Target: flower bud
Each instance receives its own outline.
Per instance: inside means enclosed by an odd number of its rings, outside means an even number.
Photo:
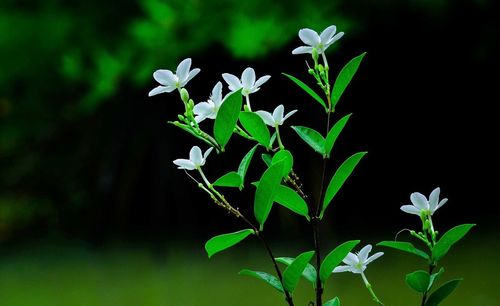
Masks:
[[[183,115],[179,114],[178,117],[179,120],[181,121],[185,121],[185,117]]]
[[[319,62],[318,61],[319,56],[318,52],[316,48],[313,48],[312,51],[312,57],[315,63]]]
[[[189,99],[189,95],[188,91],[184,88],[183,87],[180,91],[180,95],[183,102],[188,103]]]
[[[308,68],[308,72],[310,75],[314,75],[314,70],[310,68],[309,70]]]

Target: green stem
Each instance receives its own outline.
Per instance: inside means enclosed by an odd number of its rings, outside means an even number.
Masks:
[[[426,290],[422,297],[421,306],[425,306],[425,302],[426,303],[429,291],[427,290]],[[429,267],[429,275],[432,275],[432,273],[435,267],[435,265],[430,264]]]
[[[237,125],[236,124],[234,132],[243,137],[249,140],[255,141],[255,138],[254,138],[247,133],[240,127]]]
[[[279,126],[277,125],[275,126],[276,132],[276,134],[280,150],[284,150],[285,147],[284,146],[281,140],[279,129]]]
[[[364,283],[369,292],[372,297],[372,298],[375,302],[381,306],[385,306],[384,305],[379,299],[376,295],[371,285],[368,281],[366,277],[362,271],[361,274]]]
[[[247,94],[246,96],[245,94],[246,100],[247,111],[251,112],[252,110],[251,111],[250,101],[249,94]]]

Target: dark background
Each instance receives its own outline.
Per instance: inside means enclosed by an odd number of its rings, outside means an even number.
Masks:
[[[151,73],[158,68],[172,69],[187,56],[203,71],[187,85],[195,101],[204,101],[223,72],[238,74],[248,66],[254,67],[258,77],[268,73],[273,76],[252,99],[253,108],[270,111],[280,104],[300,111],[286,122],[292,125],[306,125],[321,129],[322,109],[279,73],[287,72],[313,84],[305,69],[306,56],[291,55],[291,50],[301,44],[296,34],[302,26],[320,31],[332,23],[347,34],[327,52],[334,76],[350,58],[368,51],[359,71],[338,105],[334,118],[354,113],[335,147],[329,177],[340,163],[352,153],[365,150],[370,151],[329,208],[325,236],[337,240],[360,238],[392,239],[397,230],[419,226],[416,217],[402,213],[398,207],[409,202],[410,192],[418,191],[427,195],[438,185],[449,201],[434,217],[439,231],[460,223],[477,223],[473,240],[498,234],[496,185],[498,128],[494,109],[498,100],[498,44],[499,32],[496,2],[486,0],[285,2],[272,4],[265,1],[166,1],[154,0],[113,2],[93,1],[3,1],[0,5],[0,248],[15,255],[19,246],[57,244],[77,241],[97,250],[113,244],[144,245],[162,252],[176,245],[201,243],[211,236],[242,227],[213,205],[171,161],[177,158],[186,158],[191,145],[204,145],[167,123],[183,110],[176,93],[147,98],[148,91],[156,85]],[[320,160],[289,128],[283,131],[285,143],[295,155],[297,170],[312,197],[318,190]],[[307,223],[281,209],[274,209],[267,229],[272,239],[289,243],[307,238]],[[204,170],[212,180],[235,168],[252,145],[234,136],[225,155],[211,155]],[[242,193],[227,191],[228,197],[250,216],[253,190],[250,186]],[[258,157],[254,159],[250,180],[257,180],[264,168]]]

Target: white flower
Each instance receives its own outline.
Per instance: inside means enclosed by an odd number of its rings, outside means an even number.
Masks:
[[[350,272],[358,274],[363,274],[368,264],[380,257],[385,253],[379,252],[369,257],[368,256],[372,248],[373,247],[369,244],[361,249],[359,253],[353,253],[349,252],[345,259],[342,261],[347,265],[336,267],[333,271],[333,273],[346,272]]]
[[[199,123],[207,118],[212,119],[216,119],[217,114],[220,107],[226,98],[222,99],[222,83],[218,82],[214,87],[211,94],[209,98],[206,102],[201,102],[194,106],[193,111],[196,116],[195,119],[197,123]]]
[[[192,170],[196,169],[200,169],[200,167],[204,165],[206,161],[206,159],[212,150],[214,148],[210,148],[202,155],[201,149],[197,146],[195,146],[190,150],[189,159],[177,159],[172,162],[179,167],[177,168],[179,169]]]
[[[323,54],[329,46],[341,38],[345,34],[342,32],[340,32],[335,35],[336,31],[336,26],[332,25],[323,30],[320,35],[315,31],[311,29],[306,28],[299,31],[299,36],[302,41],[309,46],[302,46],[297,48],[292,51],[292,54],[305,54],[307,53],[312,54],[313,47],[317,49],[318,54]]]
[[[280,106],[276,107],[272,114],[268,112],[264,111],[256,111],[255,113],[259,115],[263,120],[265,124],[270,125],[268,126],[276,127],[283,124],[284,121],[296,112],[298,111],[296,110],[290,111],[289,113],[284,116],[284,106],[282,105],[278,105]]]
[[[423,214],[427,214],[431,216],[433,215],[435,211],[445,204],[449,200],[446,198],[439,201],[440,188],[438,187],[432,191],[429,197],[429,201],[423,194],[416,192],[411,194],[410,199],[413,205],[403,205],[400,209],[405,212],[410,214],[414,214],[420,216]]]
[[[237,91],[242,88],[242,95],[247,96],[252,93],[257,92],[260,88],[260,86],[269,80],[271,76],[267,75],[260,77],[256,82],[256,77],[255,72],[253,68],[247,67],[243,72],[240,80],[234,75],[227,73],[222,74],[223,78],[229,86],[230,91],[233,92]]]
[[[169,70],[159,69],[161,70],[156,70],[153,74],[154,79],[161,84],[149,92],[150,97],[161,93],[168,92],[168,93],[181,88],[185,87],[188,82],[201,71],[197,68],[190,70],[191,64],[191,59],[187,58],[182,61],[178,66],[176,70],[176,74]]]

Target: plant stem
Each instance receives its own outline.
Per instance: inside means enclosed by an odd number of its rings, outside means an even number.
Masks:
[[[422,299],[421,306],[425,306],[425,304],[427,300],[428,296],[428,292],[430,291],[426,290],[422,297]],[[429,267],[429,275],[432,275],[432,273],[435,267],[435,265],[430,264]]]
[[[364,283],[369,292],[372,297],[372,298],[375,302],[381,306],[385,306],[384,305],[378,298],[373,290],[372,286],[371,285],[368,281],[364,273],[362,271],[361,275]]]
[[[276,134],[280,150],[284,150],[285,147],[284,146],[281,140],[280,134],[279,131],[279,127],[277,124],[275,128],[276,130]]]

